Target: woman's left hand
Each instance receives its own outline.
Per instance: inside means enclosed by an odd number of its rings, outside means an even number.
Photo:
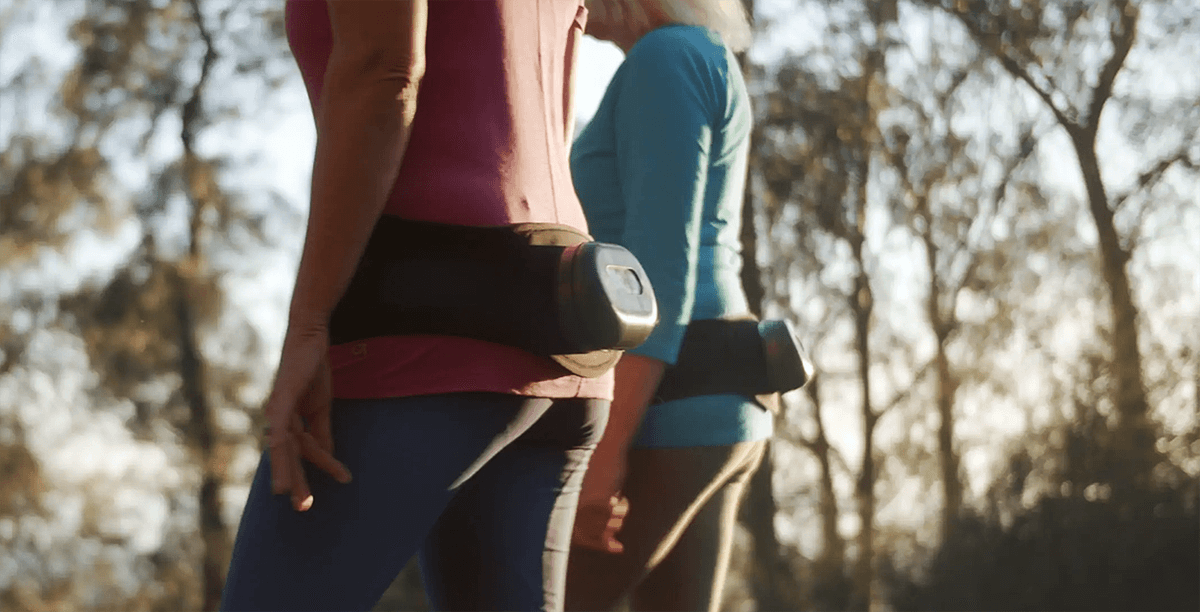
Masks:
[[[614,397],[604,435],[597,445],[590,460],[585,475],[579,502],[572,543],[579,546],[614,553],[623,552],[623,545],[614,538],[622,526],[630,504],[622,494],[628,462],[628,453],[644,413],[652,398],[665,369],[665,363],[657,359],[626,353],[616,365]]]
[[[616,538],[629,508],[628,500],[621,494],[627,462],[623,450],[617,445],[608,440],[602,440],[592,457],[585,475],[579,500],[573,535],[573,544],[583,547],[617,554],[623,551],[623,546]]]
[[[624,545],[615,537],[623,526],[624,519],[629,509],[629,502],[623,495],[617,494],[598,504],[580,504],[574,525],[572,545],[615,554],[624,552]]]
[[[352,479],[349,470],[334,457],[330,415],[332,397],[330,369],[327,356],[329,341],[327,325],[323,323],[305,323],[293,321],[285,337],[278,374],[265,408],[269,426],[267,438],[270,453],[272,488],[274,494],[290,494],[293,506],[298,511],[307,511],[313,501],[301,460],[308,460],[344,484]]]

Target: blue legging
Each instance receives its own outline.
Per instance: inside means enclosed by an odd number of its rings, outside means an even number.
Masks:
[[[334,454],[349,467],[354,480],[345,486],[307,465],[307,471],[315,505],[304,514],[293,511],[286,496],[271,495],[268,454],[262,456],[239,527],[222,601],[222,610],[370,610],[410,558],[417,553],[429,602],[437,610],[561,610],[571,532],[584,469],[607,420],[609,401],[581,399],[554,400],[485,393],[462,393],[377,400],[336,400],[333,409]]]

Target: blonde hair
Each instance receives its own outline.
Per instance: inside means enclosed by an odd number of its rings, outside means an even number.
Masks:
[[[720,35],[726,46],[735,51],[742,51],[750,46],[752,35],[751,29],[742,0],[584,0],[589,13],[608,22],[621,21],[631,27],[644,32],[668,23],[674,23],[704,27]]]

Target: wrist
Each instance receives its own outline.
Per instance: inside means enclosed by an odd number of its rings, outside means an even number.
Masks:
[[[303,337],[318,334],[328,334],[330,316],[321,310],[293,306],[289,311],[286,335]]]

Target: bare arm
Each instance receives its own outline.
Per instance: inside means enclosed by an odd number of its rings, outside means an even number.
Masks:
[[[311,207],[306,238],[291,306],[292,323],[325,323],[349,283],[372,230],[383,209],[398,174],[409,138],[416,108],[418,86],[425,70],[425,38],[428,9],[427,0],[399,0],[384,2],[365,0],[328,0],[328,6],[334,39],[317,116],[317,142],[312,181]]]
[[[573,545],[609,552],[620,552],[624,547],[613,537],[621,527],[626,505],[618,496],[624,480],[627,461],[626,455],[638,430],[643,415],[662,377],[666,364],[656,359],[626,352],[616,366],[614,396],[604,434],[592,455],[584,479],[573,534]]]
[[[296,511],[307,511],[314,503],[300,459],[307,459],[345,483],[351,474],[334,456],[330,419],[331,377],[327,356],[329,319],[351,278],[398,174],[414,119],[418,86],[423,74],[427,0],[329,0],[328,7],[334,39],[317,116],[317,137],[308,228],[289,312],[289,319],[276,379],[264,410],[271,426],[267,436],[271,455],[272,490],[277,494],[290,494]]]
[[[615,367],[614,397],[604,435],[595,452],[593,464],[601,463],[613,456],[622,456],[627,452],[638,429],[643,416],[663,375],[666,364],[659,360],[626,352]]]

